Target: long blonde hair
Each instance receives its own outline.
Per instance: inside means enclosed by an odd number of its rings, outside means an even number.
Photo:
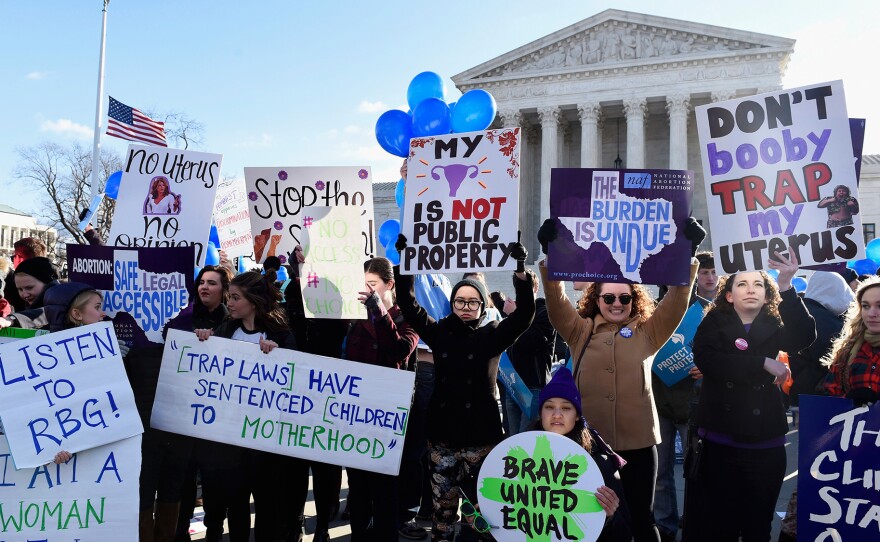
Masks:
[[[855,302],[851,304],[846,314],[846,321],[839,337],[834,340],[830,353],[822,359],[822,363],[827,367],[838,364],[846,365],[849,360],[849,355],[856,342],[864,338],[867,328],[862,318],[861,300],[867,290],[880,286],[880,277],[873,276],[861,282],[856,292]]]

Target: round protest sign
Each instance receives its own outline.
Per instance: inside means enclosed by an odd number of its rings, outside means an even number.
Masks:
[[[606,517],[594,494],[597,488],[604,484],[603,476],[594,460],[582,447],[567,437],[543,431],[532,431],[518,434],[503,441],[487,456],[481,468],[478,481],[480,512],[492,527],[491,535],[500,542],[509,542],[578,540],[589,542],[595,541],[603,528]]]

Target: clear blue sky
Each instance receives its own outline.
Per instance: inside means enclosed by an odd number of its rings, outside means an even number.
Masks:
[[[396,181],[399,160],[381,150],[372,134],[376,119],[386,109],[405,106],[406,86],[416,73],[430,69],[446,77],[450,101],[459,94],[452,85],[451,76],[610,7],[797,39],[797,45],[783,85],[790,87],[834,79],[844,80],[850,116],[868,118],[865,153],[880,153],[880,109],[876,97],[880,77],[872,60],[876,55],[876,23],[880,18],[880,3],[866,0],[741,1],[714,4],[701,1],[620,1],[614,2],[533,0],[420,2],[161,0],[112,0],[109,7],[105,91],[131,106],[161,112],[182,111],[206,125],[204,150],[224,154],[224,174],[241,177],[245,166],[296,165],[371,165],[376,181]],[[79,141],[88,148],[92,145],[102,0],[4,0],[0,6],[0,34],[3,130],[0,134],[0,181],[3,203],[32,212],[38,201],[12,173],[17,159],[14,149],[45,141]],[[102,145],[123,152],[128,143],[104,136]]]

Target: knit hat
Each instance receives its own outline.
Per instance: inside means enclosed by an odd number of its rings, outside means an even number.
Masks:
[[[842,276],[837,273],[830,272],[816,271],[810,278],[808,282],[804,297],[816,301],[835,315],[843,314],[847,310],[854,299],[855,295],[852,290]]]
[[[48,258],[44,257],[34,257],[23,261],[16,267],[15,272],[28,275],[46,284],[58,279],[58,271]]]
[[[72,326],[67,323],[67,315],[71,308],[71,306],[78,295],[84,292],[89,291],[97,292],[94,287],[87,284],[75,282],[67,282],[69,283],[60,284],[47,290],[44,299],[44,310],[49,326],[51,332],[61,331]]]
[[[543,405],[548,400],[552,398],[559,398],[567,400],[575,406],[579,415],[582,415],[582,406],[581,397],[573,378],[572,374],[569,369],[565,367],[561,367],[556,372],[549,383],[541,390],[539,397],[539,405]]]
[[[450,296],[450,303],[452,303],[456,296],[457,291],[464,286],[469,286],[475,289],[480,296],[482,303],[480,315],[481,317],[486,311],[486,307],[488,296],[486,289],[482,282],[471,279],[463,279],[453,286]]]

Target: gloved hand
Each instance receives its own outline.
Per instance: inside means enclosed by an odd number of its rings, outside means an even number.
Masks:
[[[548,245],[557,238],[558,234],[557,229],[556,219],[550,218],[544,221],[538,232],[538,240],[544,255],[548,254]]]
[[[85,208],[79,213],[78,218],[79,216],[79,221],[82,221],[85,217],[88,212],[89,212],[89,208]]]
[[[121,358],[122,357],[126,357],[130,350],[130,348],[123,342],[118,340],[118,344]]]
[[[692,245],[691,252],[692,257],[697,253],[699,246],[706,236],[706,231],[693,216],[689,216],[685,222],[684,231],[685,238],[691,241]]]
[[[852,400],[856,407],[864,406],[869,403],[875,403],[878,399],[878,394],[870,388],[856,388],[850,390],[846,395],[847,398]]]
[[[521,273],[525,272],[525,262],[528,257],[528,250],[520,243],[521,235],[521,231],[518,231],[518,241],[511,245],[510,257],[517,261],[517,265],[516,272]]]
[[[402,254],[407,246],[407,238],[403,234],[399,234],[396,242],[395,247],[398,252]]]

